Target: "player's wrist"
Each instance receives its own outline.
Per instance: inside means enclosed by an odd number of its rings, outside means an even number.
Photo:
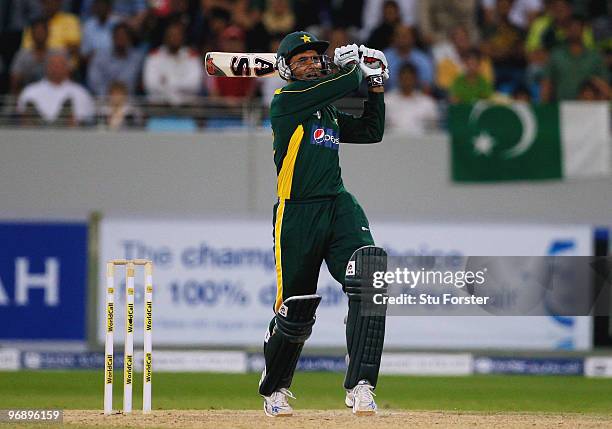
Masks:
[[[367,76],[367,81],[368,89],[380,88],[384,88],[384,79],[382,74],[375,74]]]

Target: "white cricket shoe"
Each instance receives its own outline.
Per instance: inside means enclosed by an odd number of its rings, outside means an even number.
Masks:
[[[353,414],[360,416],[373,415],[377,413],[377,406],[373,397],[377,395],[373,392],[374,387],[366,380],[361,380],[353,389],[347,390],[345,401],[345,405],[350,408],[352,408]]]
[[[264,411],[267,416],[272,417],[285,417],[292,416],[293,410],[289,404],[287,398],[295,399],[295,397],[287,388],[282,388],[272,393],[270,396],[264,396]]]

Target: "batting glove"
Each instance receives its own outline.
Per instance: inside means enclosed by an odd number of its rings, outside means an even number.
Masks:
[[[360,66],[364,75],[368,77],[372,75],[371,70],[379,70],[378,74],[380,74],[384,80],[389,79],[389,73],[388,62],[385,55],[382,51],[374,49],[361,45],[359,49],[361,56]],[[365,69],[369,69],[371,71],[363,70]]]
[[[359,63],[359,52],[358,48],[356,44],[351,45],[347,45],[336,48],[334,52],[334,63],[341,68],[345,67],[351,63]]]

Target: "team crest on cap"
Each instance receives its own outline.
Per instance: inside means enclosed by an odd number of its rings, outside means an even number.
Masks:
[[[306,35],[304,35],[300,37],[304,43],[312,42],[311,41],[311,40],[310,36]]]

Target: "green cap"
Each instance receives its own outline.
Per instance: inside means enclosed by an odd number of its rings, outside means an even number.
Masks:
[[[312,49],[316,51],[321,55],[323,55],[329,46],[329,42],[316,39],[318,38],[310,33],[301,31],[291,33],[284,37],[279,46],[277,57],[283,57],[288,61],[293,55]]]

